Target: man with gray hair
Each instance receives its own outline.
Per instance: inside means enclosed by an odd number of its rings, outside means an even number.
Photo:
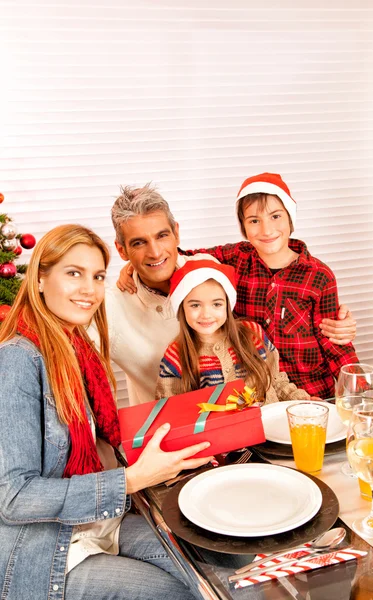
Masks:
[[[126,373],[130,404],[136,404],[154,400],[160,362],[167,347],[179,332],[179,324],[168,300],[169,281],[175,269],[184,265],[187,260],[206,259],[206,254],[189,257],[178,256],[179,227],[174,218],[167,203],[154,187],[148,184],[141,188],[127,186],[121,188],[121,193],[112,207],[112,219],[116,234],[115,246],[123,260],[131,262],[135,269],[133,274],[137,289],[136,294],[124,294],[115,286],[106,290],[105,302],[108,319],[110,343],[110,354],[113,361]],[[98,332],[91,326],[88,333],[98,343]]]
[[[160,362],[167,347],[179,332],[179,324],[168,299],[171,276],[176,269],[184,265],[187,260],[209,259],[217,260],[208,254],[196,254],[192,256],[183,256],[178,254],[179,234],[179,227],[172,214],[168,204],[155,188],[148,184],[141,188],[127,186],[121,188],[121,193],[112,207],[112,219],[116,234],[115,244],[119,254],[126,261],[130,261],[134,269],[133,278],[135,293],[122,293],[117,286],[107,289],[105,298],[109,329],[111,359],[126,373],[130,404],[137,404],[154,400]],[[97,330],[92,325],[88,332],[99,346],[99,340]]]

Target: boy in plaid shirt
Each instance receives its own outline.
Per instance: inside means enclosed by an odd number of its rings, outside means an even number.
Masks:
[[[325,336],[320,328],[322,319],[337,320],[339,303],[335,276],[329,267],[319,260],[311,256],[304,242],[290,238],[296,219],[296,202],[279,174],[264,173],[245,180],[237,195],[237,213],[242,234],[248,241],[202,249],[185,251],[179,250],[181,254],[192,255],[198,253],[209,253],[222,263],[234,266],[237,278],[237,301],[234,313],[240,317],[250,318],[260,324],[280,354],[280,370],[286,372],[290,380],[313,396],[327,398],[334,396],[334,382],[342,365],[359,361],[352,344],[338,345]],[[127,277],[130,272],[124,266],[117,286],[132,292],[134,287]]]
[[[280,367],[297,386],[307,390],[310,395],[325,398],[334,397],[334,382],[342,365],[359,361],[351,342],[342,346],[335,344],[320,331],[320,324],[323,318],[336,319],[339,305],[335,276],[329,267],[309,253],[305,243],[289,237],[293,231],[296,218],[296,204],[280,175],[267,173],[245,179],[238,193],[237,202],[237,213],[242,234],[248,241],[205,249],[200,249],[192,252],[206,252],[215,257],[222,263],[235,267],[238,282],[235,312],[239,317],[249,317],[261,325],[280,354]]]

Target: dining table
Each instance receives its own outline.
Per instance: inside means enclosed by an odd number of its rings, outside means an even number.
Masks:
[[[208,600],[282,600],[292,598],[300,600],[340,600],[373,598],[373,540],[363,539],[352,530],[351,526],[354,519],[366,516],[370,509],[370,504],[360,496],[359,486],[356,478],[346,476],[341,471],[341,465],[346,459],[346,453],[342,446],[340,451],[325,455],[323,467],[317,477],[320,485],[332,490],[338,499],[335,526],[343,526],[347,532],[345,544],[359,550],[367,551],[366,555],[353,560],[304,572],[238,589],[228,579],[235,569],[252,560],[255,556],[221,552],[218,545],[214,551],[201,547],[198,537],[194,539],[199,543],[193,543],[193,534],[186,536],[177,534],[166,522],[170,523],[167,505],[169,494],[175,496],[185,483],[185,479],[169,487],[163,484],[148,488],[135,494],[133,500],[137,509],[145,518],[177,566],[182,576],[197,598]],[[273,453],[269,455],[264,453],[262,446],[252,446],[249,463],[269,464],[295,468],[292,456],[277,456]],[[196,474],[190,473],[186,480],[193,478]],[[270,548],[272,553],[277,548]]]

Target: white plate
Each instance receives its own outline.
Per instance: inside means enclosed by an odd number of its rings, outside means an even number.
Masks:
[[[204,472],[190,480],[181,490],[178,501],[181,512],[193,523],[209,531],[228,535],[253,537],[271,535],[287,531],[297,527],[310,520],[318,511],[322,502],[322,495],[319,488],[309,477],[298,471],[281,466],[266,464],[242,464],[222,467]]]
[[[287,407],[298,403],[298,401],[286,401],[284,402],[278,402],[271,404],[265,405],[261,407],[263,425],[266,439],[270,441],[289,445],[291,444],[290,435],[286,411]],[[347,428],[342,422],[338,415],[335,405],[327,402],[329,409],[328,423],[327,428],[326,443],[336,442],[346,438]],[[323,405],[326,403],[319,403]]]

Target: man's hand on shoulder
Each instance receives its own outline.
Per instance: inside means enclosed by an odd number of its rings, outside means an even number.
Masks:
[[[323,319],[320,325],[320,329],[325,336],[329,338],[331,342],[340,345],[344,345],[354,340],[356,333],[356,323],[347,305],[341,305],[338,314],[338,320],[327,319]]]
[[[116,285],[120,291],[124,292],[126,291],[132,294],[136,293],[137,289],[136,285],[133,278],[133,274],[134,268],[130,261],[121,269]]]

